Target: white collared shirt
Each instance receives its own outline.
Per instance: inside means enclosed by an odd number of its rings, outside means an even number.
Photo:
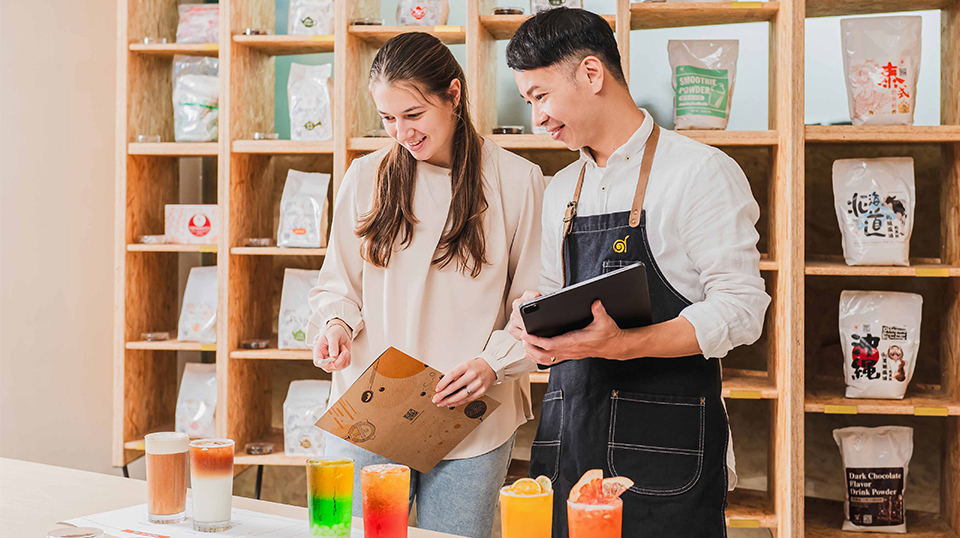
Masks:
[[[735,161],[721,151],[662,128],[644,199],[647,235],[651,254],[668,282],[691,303],[679,313],[693,325],[701,351],[706,358],[723,357],[734,347],[751,344],[760,337],[765,313],[770,301],[759,270],[758,233],[755,226],[759,216],[759,208],[744,174]],[[633,203],[645,143],[653,127],[652,116],[644,110],[645,118],[640,128],[607,159],[606,167],[599,167],[589,152],[581,150],[579,159],[556,174],[544,193],[542,259],[539,291],[544,294],[555,291],[563,286],[561,251],[564,212],[568,202],[572,200],[581,167],[587,163],[577,211],[578,217],[628,211]],[[736,485],[735,464],[731,439],[727,462],[731,473],[730,490]]]

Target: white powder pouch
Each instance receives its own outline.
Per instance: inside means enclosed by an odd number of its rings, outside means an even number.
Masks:
[[[877,428],[851,427],[834,430],[832,435],[840,448],[845,476],[845,518],[842,531],[876,532],[881,533],[907,533],[903,497],[905,489],[909,463],[913,453],[913,428],[900,426],[886,426]]]
[[[284,415],[284,437],[285,443],[284,452],[286,456],[322,456],[324,446],[323,431],[315,425],[325,411],[330,392],[331,382],[324,380],[297,380],[291,382],[283,407]]]
[[[218,140],[218,105],[219,91],[218,62],[217,58],[176,56],[174,60],[173,75],[173,94],[175,142],[209,142]]]
[[[303,270],[286,268],[284,274],[278,325],[278,349],[310,349],[306,342],[307,326],[311,312],[308,300],[308,295],[311,289],[318,284],[319,270]]]
[[[844,356],[844,372],[847,398],[902,399],[915,370],[920,342],[920,329],[923,298],[917,294],[897,292],[857,291],[842,291],[839,306],[839,327]]]
[[[176,43],[219,43],[219,4],[183,4],[178,6],[179,19],[177,28]]]
[[[333,34],[334,16],[333,0],[290,0],[288,11],[288,26],[287,31],[288,35],[328,35]]]
[[[217,275],[217,266],[195,267],[190,270],[184,293],[183,302],[178,325],[178,340],[205,343],[216,343],[216,329],[218,298]]]
[[[738,40],[669,40],[668,45],[668,53],[672,75],[672,82],[675,93],[674,121],[676,129],[725,129],[728,123],[733,92],[736,79],[736,68],[738,56]]]
[[[575,8],[580,9],[584,8],[582,0],[530,0],[530,12],[535,15],[540,12],[559,7]]]
[[[909,265],[909,244],[912,231],[916,196],[913,159],[907,158],[845,159],[835,161],[833,165],[833,184],[836,212],[843,239],[843,250],[847,265]]]
[[[290,169],[287,174],[281,199],[277,244],[280,247],[319,248],[325,246],[323,219],[323,210],[325,206],[330,178],[329,174],[304,172]]]
[[[186,363],[178,395],[176,410],[176,424],[175,431],[179,433],[185,433],[194,438],[211,438],[216,437],[215,419],[215,411],[217,400],[216,373],[216,364]]]
[[[448,0],[398,0],[396,15],[398,25],[419,25],[423,26],[446,25],[448,21],[449,11],[449,5]]]
[[[165,208],[165,242],[172,244],[216,245],[218,241],[219,229],[219,207],[215,204],[167,204]]]
[[[312,65],[292,63],[288,80],[288,97],[290,120],[291,140],[300,141],[316,141],[331,140],[333,136],[331,117],[331,98],[332,90],[330,86],[332,69],[332,64]]]
[[[918,16],[893,16],[887,17],[853,18],[840,20],[841,38],[850,116],[854,125],[912,125],[914,120],[916,90],[921,58],[921,30],[922,18]]]

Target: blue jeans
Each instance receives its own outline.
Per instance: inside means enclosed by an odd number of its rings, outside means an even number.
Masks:
[[[424,529],[472,538],[487,538],[491,536],[494,517],[499,497],[499,489],[503,485],[509,465],[515,438],[515,434],[510,440],[488,453],[468,459],[442,461],[428,473],[421,473],[412,469],[409,499],[411,506],[415,498],[417,503],[417,527]],[[353,515],[361,518],[360,472],[363,467],[394,462],[325,432],[325,456],[340,457],[353,459],[355,464]]]

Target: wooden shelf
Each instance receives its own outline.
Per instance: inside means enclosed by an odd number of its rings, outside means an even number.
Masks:
[[[726,509],[727,526],[733,528],[776,528],[776,515],[773,505],[766,492],[761,491],[738,488],[728,494],[728,505]]]
[[[807,125],[805,129],[805,136],[807,143],[937,143],[960,142],[960,126],[947,125],[935,126],[867,126],[840,125],[836,126]]]
[[[938,386],[930,386],[912,383],[908,388],[904,399],[899,400],[848,398],[844,396],[845,386],[841,383],[813,379],[807,381],[804,411],[810,413],[848,414],[908,415],[931,416],[940,416],[944,415],[955,416],[960,415],[960,401],[951,398]]]
[[[723,370],[722,392],[723,397],[730,399],[776,399],[778,395],[775,385],[768,377],[767,372],[746,370],[727,369]],[[545,384],[549,382],[549,370],[530,373],[530,383],[540,383]]]
[[[234,247],[230,249],[230,253],[236,255],[274,256],[326,256],[327,248],[293,248],[271,247]]]
[[[841,530],[844,517],[843,502],[817,498],[805,497],[805,538],[861,538],[866,534],[857,532],[845,532]],[[911,538],[957,538],[957,534],[935,513],[907,510],[906,516],[907,534],[899,534],[867,535],[870,536],[905,536]]]
[[[259,51],[265,54],[274,55],[290,55],[301,54],[330,53],[334,52],[334,35],[326,35],[303,36],[297,35],[234,35],[232,38],[233,42]]]
[[[310,154],[334,154],[334,141],[302,141],[280,140],[233,140],[232,145],[233,153],[256,154],[273,154],[277,155]]]
[[[308,349],[284,350],[278,349],[277,339],[275,337],[271,339],[270,348],[256,350],[252,349],[237,349],[230,351],[229,356],[232,359],[247,360],[297,360],[312,361],[313,357],[313,351]]]
[[[508,40],[512,38],[514,34],[523,22],[530,18],[533,15],[480,15],[480,23],[483,28],[487,30],[495,40]],[[603,17],[615,31],[616,29],[616,15],[603,15]]]
[[[146,350],[169,351],[216,351],[216,344],[203,344],[199,342],[172,340],[167,340],[163,341],[130,341],[125,343],[125,348],[129,350]],[[176,335],[177,330],[169,331],[171,335]]]
[[[171,57],[178,55],[217,57],[219,53],[219,43],[175,43],[148,45],[141,43],[129,43],[129,50],[136,53],[156,56]]]
[[[143,244],[135,243],[133,244],[128,244],[126,248],[128,252],[182,252],[187,253],[191,252],[212,253],[216,253],[218,247],[216,244],[210,245],[193,245],[171,244]]]
[[[382,26],[350,25],[349,33],[379,48],[389,39],[403,33],[410,32],[423,32],[428,33],[438,38],[446,45],[462,44],[466,43],[466,33],[463,26]]]
[[[310,458],[304,457],[289,457],[284,455],[284,449],[285,445],[282,429],[271,429],[271,432],[264,439],[260,439],[254,442],[271,442],[274,446],[274,453],[266,455],[246,455],[242,446],[238,447],[234,459],[235,465],[257,465],[280,466],[306,466],[306,461]]]
[[[630,5],[630,29],[635,30],[746,23],[771,21],[776,17],[780,2],[769,2],[663,3],[635,3]]]
[[[177,157],[208,156],[217,156],[219,152],[219,147],[217,142],[180,143],[174,142],[144,143],[139,143],[133,142],[128,144],[128,154],[133,155],[151,155]]]
[[[956,0],[819,0],[806,0],[806,17],[810,18],[817,17],[840,16],[868,14],[880,14],[885,13],[943,9]]]
[[[939,258],[914,258],[910,259],[911,266],[847,266],[842,256],[820,256],[806,260],[804,272],[808,275],[861,276],[891,276],[914,277],[960,277],[960,267],[943,264]]]

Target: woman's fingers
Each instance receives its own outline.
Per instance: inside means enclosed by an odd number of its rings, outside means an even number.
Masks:
[[[443,390],[452,382],[461,376],[466,370],[466,363],[455,366],[456,367],[446,374],[442,376],[435,389],[437,393]]]
[[[478,380],[467,385],[460,390],[454,393],[449,397],[437,404],[442,407],[456,407],[470,402],[480,398],[486,393],[482,381]],[[471,391],[468,394],[467,390]]]
[[[434,396],[433,401],[439,405],[443,403],[446,398],[465,387],[476,379],[477,377],[475,373],[468,370],[449,383],[442,391],[438,391],[436,395]],[[453,377],[454,376],[448,375],[444,378]]]
[[[322,362],[329,358],[328,347],[327,342],[325,338],[319,338],[313,350],[313,362],[316,367],[324,368]]]

